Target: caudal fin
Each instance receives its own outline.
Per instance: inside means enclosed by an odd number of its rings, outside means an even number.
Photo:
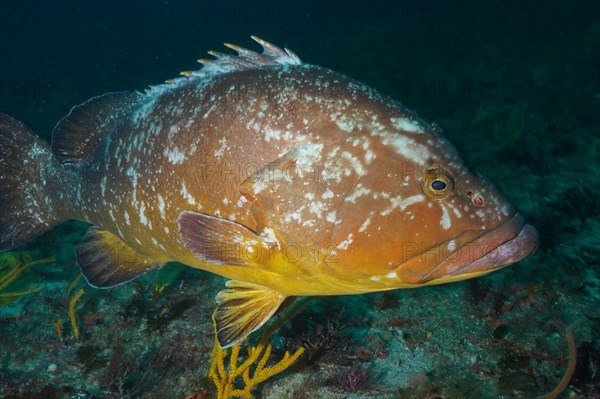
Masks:
[[[0,113],[0,250],[4,250],[29,241],[55,225],[59,221],[52,209],[52,201],[48,195],[49,187],[55,185],[54,179],[58,174],[60,166],[52,153],[49,145],[38,137],[24,124],[5,114]]]

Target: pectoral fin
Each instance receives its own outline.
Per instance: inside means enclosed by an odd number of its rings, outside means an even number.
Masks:
[[[109,232],[95,227],[90,227],[76,248],[77,260],[84,276],[90,285],[100,288],[108,288],[125,283],[161,265],[150,258],[139,253],[116,236]]]
[[[201,260],[221,265],[246,266],[263,262],[268,256],[277,243],[266,237],[262,237],[243,225],[226,219],[191,211],[183,211],[177,219],[179,226],[180,236],[186,248],[192,251]]]
[[[222,348],[226,348],[239,342],[258,329],[273,316],[286,297],[277,291],[262,286],[231,280],[226,283],[226,288],[218,293],[216,297],[217,308],[214,314],[218,340]]]

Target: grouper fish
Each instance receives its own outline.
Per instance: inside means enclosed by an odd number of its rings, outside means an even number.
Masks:
[[[215,58],[198,60],[205,66],[142,92],[118,92],[101,95],[73,108],[54,128],[50,146],[23,124],[5,114],[0,115],[0,249],[5,250],[28,241],[68,218],[86,221],[92,225],[76,248],[77,261],[90,286],[105,288],[115,286],[174,261],[231,279],[216,297],[215,319],[219,344],[225,348],[240,341],[267,322],[288,297],[357,294],[446,283],[485,275],[533,254],[539,242],[537,233],[490,182],[468,170],[436,124],[429,123],[396,101],[359,82],[330,70],[302,62],[293,52],[253,37],[263,48],[262,53],[227,44],[235,53],[208,52]]]

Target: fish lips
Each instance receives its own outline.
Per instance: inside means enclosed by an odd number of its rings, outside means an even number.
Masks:
[[[525,223],[523,217],[517,213],[510,219],[498,227],[463,244],[457,244],[455,239],[448,241],[428,250],[428,254],[434,252],[438,254],[438,262],[433,263],[420,254],[420,259],[413,258],[396,268],[396,273],[403,282],[410,284],[431,284],[457,281],[486,274],[521,260],[534,253],[537,249],[539,242],[539,237],[535,227]]]

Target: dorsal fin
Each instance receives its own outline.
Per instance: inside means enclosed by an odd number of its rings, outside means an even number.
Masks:
[[[237,52],[237,55],[223,53],[215,51],[207,51],[216,59],[208,59],[202,58],[197,61],[204,65],[200,70],[194,71],[184,71],[180,73],[184,78],[176,78],[168,80],[163,85],[151,86],[147,93],[150,94],[159,94],[176,86],[189,83],[191,79],[202,79],[221,74],[239,71],[261,68],[261,67],[277,65],[299,65],[303,63],[298,56],[290,50],[285,48],[281,48],[270,43],[255,36],[250,37],[262,46],[263,52],[261,53],[228,43],[224,43],[225,46]]]
[[[133,107],[148,99],[161,94],[165,91],[181,85],[187,85],[193,81],[221,74],[282,64],[299,65],[303,63],[296,54],[289,50],[280,48],[259,38],[251,37],[263,47],[262,53],[225,43],[225,46],[236,51],[237,55],[208,51],[216,59],[203,59],[197,60],[204,65],[199,71],[185,71],[180,73],[183,77],[169,80],[163,85],[153,86],[144,94],[133,92],[126,92],[108,93],[91,99],[80,105],[73,108],[70,113],[57,124],[52,135],[52,148],[53,152],[62,164],[75,164],[83,162],[91,157],[97,147],[120,119],[131,111]]]
[[[115,92],[95,97],[72,109],[68,115],[59,121],[52,133],[52,151],[62,164],[76,164],[89,159],[104,137],[111,132],[112,128],[121,118],[129,113],[133,107],[139,103],[143,96],[140,92]]]

